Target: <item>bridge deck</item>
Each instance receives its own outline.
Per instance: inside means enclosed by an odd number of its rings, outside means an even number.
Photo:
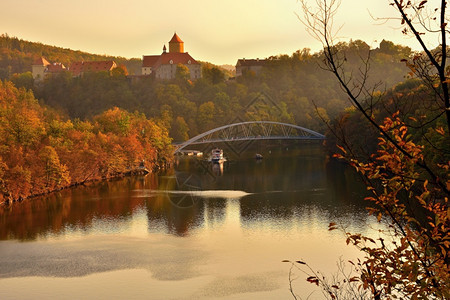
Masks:
[[[175,152],[176,153],[181,152],[184,147],[191,145],[210,143],[229,142],[256,140],[324,140],[326,136],[306,128],[291,124],[269,121],[249,121],[222,126],[208,131],[198,135],[183,143],[179,144]]]

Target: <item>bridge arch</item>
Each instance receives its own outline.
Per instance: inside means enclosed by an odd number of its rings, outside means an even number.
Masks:
[[[309,140],[321,140],[325,139],[325,136],[312,130],[292,124],[269,121],[248,121],[225,125],[212,129],[196,136],[180,144],[175,151],[175,154],[190,145],[208,143],[225,142],[249,140],[263,140],[286,139]]]

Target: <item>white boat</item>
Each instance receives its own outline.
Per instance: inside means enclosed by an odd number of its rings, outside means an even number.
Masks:
[[[223,150],[218,148],[211,150],[211,162],[222,162],[224,161]]]

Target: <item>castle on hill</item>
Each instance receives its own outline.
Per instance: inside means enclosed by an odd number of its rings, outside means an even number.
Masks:
[[[194,80],[202,77],[200,64],[186,52],[184,52],[184,43],[176,33],[175,33],[169,43],[169,53],[165,45],[163,47],[163,53],[160,55],[153,55],[143,56],[142,75],[151,75],[158,79],[173,79],[175,78],[177,66],[181,64],[185,66],[189,69],[190,79]]]
[[[164,45],[162,55],[156,55],[143,56],[142,71],[142,75],[152,76],[158,79],[174,79],[176,75],[176,70],[178,65],[183,65],[189,69],[190,79],[194,80],[202,77],[201,70],[201,66],[188,52],[184,52],[184,43],[176,33],[169,42],[169,52]],[[43,57],[38,57],[32,64],[32,73],[35,81],[41,81],[47,77],[51,77],[64,71],[68,71],[75,77],[83,76],[84,73],[105,71],[111,73],[112,70],[119,67],[114,61],[85,61],[75,62],[68,68],[61,63],[51,63]]]

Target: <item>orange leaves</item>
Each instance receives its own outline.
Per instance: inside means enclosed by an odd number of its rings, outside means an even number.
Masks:
[[[437,128],[434,130],[438,133],[443,136],[445,135],[445,132],[442,126]]]
[[[0,184],[1,194],[9,195],[10,200],[25,198],[33,194],[45,193],[73,184],[82,183],[88,180],[99,179],[125,173],[138,166],[140,161],[145,160],[147,168],[151,168],[159,159],[167,161],[171,159],[170,145],[171,141],[166,130],[158,126],[141,114],[132,114],[118,108],[111,109],[95,118],[96,122],[66,120],[56,112],[41,107],[30,92],[16,89],[11,83],[0,81],[0,151],[1,173]]]
[[[377,242],[360,234],[347,234],[346,243],[354,245],[366,254],[361,276],[362,288],[371,290],[373,294],[381,292],[388,295],[395,289],[400,290],[409,296],[415,295],[420,298],[427,298],[427,295],[444,295],[442,291],[449,290],[450,275],[449,265],[444,263],[448,260],[450,241],[448,236],[450,211],[448,207],[448,199],[437,184],[437,180],[430,180],[418,171],[417,164],[424,162],[423,146],[417,145],[410,139],[406,125],[395,114],[390,118],[386,118],[381,128],[390,135],[397,145],[390,142],[385,138],[379,138],[378,151],[370,157],[369,162],[360,162],[354,159],[347,160],[370,184],[368,189],[373,195],[365,199],[374,203],[368,210],[380,222],[389,221],[388,225],[391,230],[387,231],[386,240],[380,237]],[[446,174],[450,168],[450,162],[435,165]],[[434,130],[441,136],[447,135],[442,127],[438,127]],[[334,229],[334,223],[328,227]]]
[[[380,211],[377,215],[377,221],[380,222],[382,217],[382,213]]]
[[[335,146],[340,149],[345,155],[347,152],[342,146],[338,145]]]

